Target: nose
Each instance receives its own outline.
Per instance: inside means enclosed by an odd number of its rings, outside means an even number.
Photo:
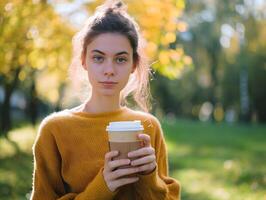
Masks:
[[[110,77],[110,76],[114,76],[115,72],[114,65],[112,61],[108,61],[106,64],[106,66],[104,68],[104,75]]]

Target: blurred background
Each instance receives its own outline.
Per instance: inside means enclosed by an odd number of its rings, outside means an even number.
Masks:
[[[151,80],[152,101],[153,109],[150,111],[160,119],[168,146],[170,175],[182,183],[182,200],[258,200],[266,199],[266,89],[266,0],[238,0],[234,1],[202,0],[145,0],[141,1],[125,0],[129,12],[137,21],[146,40],[146,52],[151,60],[153,72]],[[72,50],[71,41],[74,34],[81,28],[85,21],[103,1],[83,0],[57,0],[0,0],[0,199],[7,200],[28,199],[31,191],[33,166],[32,147],[40,121],[50,113],[78,105],[80,101],[68,77],[68,68],[71,62]]]

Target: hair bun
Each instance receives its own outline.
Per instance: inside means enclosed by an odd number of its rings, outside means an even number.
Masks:
[[[123,11],[126,11],[126,7],[124,3],[120,0],[107,0],[104,4],[98,7],[97,8],[98,11],[100,11],[108,13]]]
[[[115,5],[117,8],[121,8],[123,5],[124,4],[120,1],[115,4]]]

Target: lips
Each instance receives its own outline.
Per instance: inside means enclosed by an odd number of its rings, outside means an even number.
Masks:
[[[118,82],[106,81],[102,82],[100,82],[103,86],[104,88],[109,89],[113,88]]]
[[[99,83],[106,84],[111,84],[109,85],[113,84],[117,84],[117,82],[107,81],[103,81],[105,82],[101,82]]]

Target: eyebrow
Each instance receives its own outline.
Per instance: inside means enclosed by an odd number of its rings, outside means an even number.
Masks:
[[[95,52],[99,53],[103,55],[105,55],[105,53],[99,50],[95,49],[90,52]],[[129,55],[129,53],[125,51],[122,51],[115,54],[116,55],[120,55],[125,54]]]

